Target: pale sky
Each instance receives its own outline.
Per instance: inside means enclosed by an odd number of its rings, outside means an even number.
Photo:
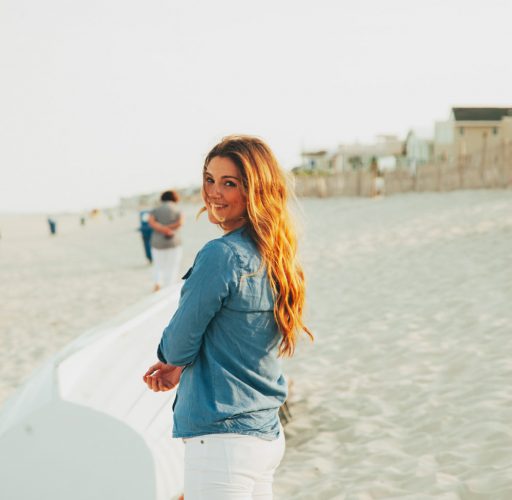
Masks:
[[[224,134],[239,133],[259,135],[269,143],[287,170],[299,162],[301,148],[335,148],[340,142],[369,141],[377,134],[396,134],[403,137],[411,127],[429,128],[437,120],[447,119],[452,105],[512,106],[512,64],[510,59],[512,6],[511,0],[313,0],[189,0],[180,2],[168,0],[0,0],[0,212],[77,210],[116,205],[121,196],[200,184],[203,156]]]

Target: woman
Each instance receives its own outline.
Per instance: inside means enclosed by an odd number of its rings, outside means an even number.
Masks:
[[[160,362],[150,367],[143,379],[153,391],[165,391],[179,385],[175,402],[173,436],[183,438],[185,443],[185,499],[192,500],[272,498],[273,475],[284,453],[284,437],[277,414],[287,395],[287,388],[278,357],[293,355],[298,332],[302,330],[313,337],[302,321],[305,292],[303,273],[296,259],[296,239],[287,207],[287,193],[285,177],[270,149],[259,139],[247,136],[229,136],[213,148],[207,156],[204,164],[202,194],[209,220],[224,230],[224,236],[207,243],[198,254],[191,270],[186,274],[178,309],[164,331],[158,351]]]
[[[183,217],[177,208],[177,204],[179,197],[175,191],[169,190],[162,193],[161,198],[161,205],[154,209],[151,213],[148,220],[149,225],[153,230],[151,237],[151,243],[155,285],[153,290],[156,292],[162,288],[170,285],[177,279],[182,252],[181,241],[180,235],[178,230],[183,222]]]

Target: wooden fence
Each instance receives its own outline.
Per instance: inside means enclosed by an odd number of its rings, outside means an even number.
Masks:
[[[512,188],[512,144],[503,144],[502,146],[492,149],[483,150],[475,154],[463,156],[452,162],[446,162],[424,165],[417,168],[415,173],[407,168],[384,173],[384,194],[391,194],[415,191],[448,191],[460,189],[497,188]],[[372,196],[374,189],[375,176],[367,170],[357,170],[341,172],[320,174],[294,175],[295,192],[299,196],[327,197],[332,196]]]

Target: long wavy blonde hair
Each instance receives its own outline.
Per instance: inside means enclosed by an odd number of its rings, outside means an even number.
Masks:
[[[288,193],[286,178],[270,148],[259,138],[242,135],[227,136],[209,152],[204,162],[204,172],[212,159],[216,157],[229,158],[238,168],[242,178],[243,190],[247,200],[247,227],[261,254],[270,282],[274,297],[274,316],[282,336],[279,348],[279,356],[290,356],[294,354],[298,331],[304,331],[313,340],[313,334],[304,324],[302,318],[305,299],[305,283],[303,270],[297,260],[297,238],[287,205]]]

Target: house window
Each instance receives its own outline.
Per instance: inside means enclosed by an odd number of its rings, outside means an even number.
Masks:
[[[459,132],[461,136],[464,135],[464,127],[460,127],[459,130]]]

